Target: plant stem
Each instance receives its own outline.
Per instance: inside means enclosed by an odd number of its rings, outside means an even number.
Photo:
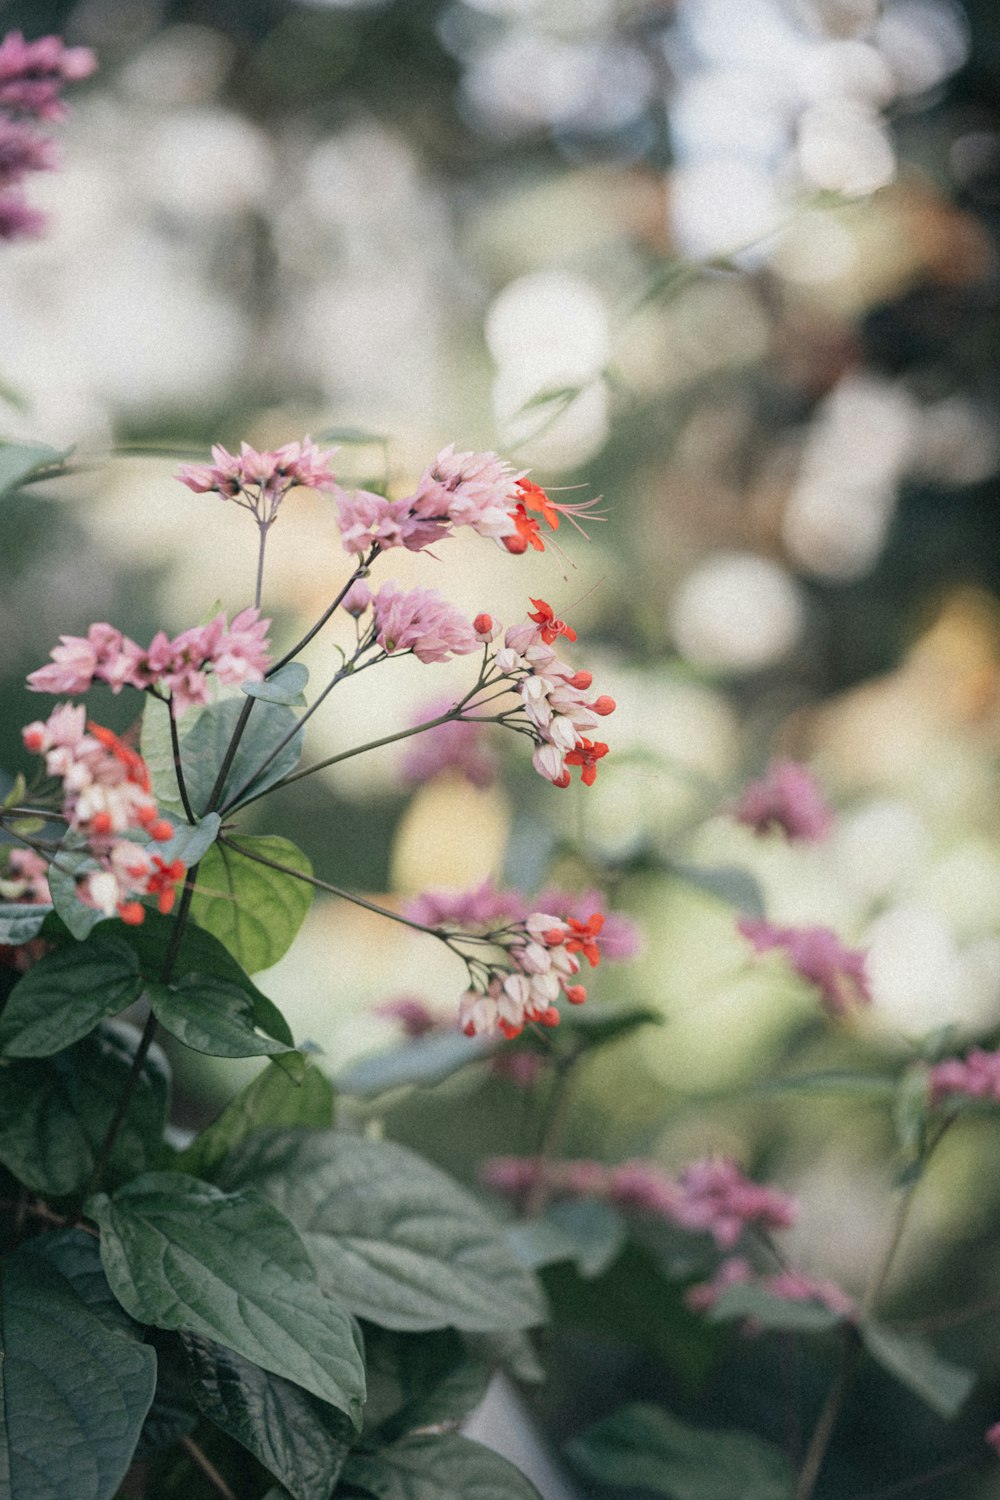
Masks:
[[[377,542],[355,570],[333,601],[309,631],[265,673],[265,678],[269,678],[295,658],[320,631],[333,615],[354,583],[367,574],[371,565],[382,550]]]
[[[186,787],[181,758],[181,751],[178,727],[173,711],[172,704],[168,701],[166,706],[169,719],[173,762],[179,793],[184,811],[190,824],[196,824],[197,818],[191,805]]]
[[[237,1500],[236,1496],[223,1477],[200,1448],[190,1437],[186,1435],[180,1439],[180,1445],[209,1481],[213,1487],[224,1500]]]
[[[547,1167],[558,1157],[569,1115],[570,1087],[573,1068],[580,1054],[575,1052],[555,1060],[553,1079],[542,1136],[536,1157],[537,1173],[524,1202],[524,1217],[534,1218],[544,1211],[550,1196],[550,1185],[547,1179]]]
[[[266,544],[270,522],[258,519],[259,542],[254,599],[254,605],[259,610],[261,602]]]
[[[158,1023],[155,1014],[150,1011],[117,1107],[96,1155],[93,1169],[83,1195],[84,1202],[98,1188],[112,1152],[114,1144],[135,1095],[146,1059],[155,1037]],[[194,866],[187,874],[171,936],[161,970],[161,982],[167,985],[172,977],[188,917],[196,883],[198,866]]]
[[[841,1328],[841,1346],[837,1371],[812,1434],[795,1489],[795,1500],[808,1500],[812,1495],[847,1391],[855,1370],[861,1346],[857,1332],[851,1325]]]
[[[355,893],[342,888],[244,847],[228,837],[220,836],[219,843],[234,850],[245,857],[279,872],[293,877],[326,892],[342,898],[365,909],[422,933],[435,937],[451,946],[450,937],[445,929],[430,927],[410,919],[397,912],[373,902]]]

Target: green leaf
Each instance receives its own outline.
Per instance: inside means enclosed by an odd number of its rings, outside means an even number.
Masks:
[[[241,1140],[253,1131],[268,1128],[331,1128],[334,1121],[334,1092],[324,1073],[307,1059],[301,1083],[297,1084],[280,1068],[271,1063],[235,1097],[216,1120],[176,1159],[177,1168],[210,1181],[217,1166]]]
[[[30,1239],[0,1265],[0,1333],[4,1355],[0,1371],[4,1442],[0,1442],[0,1498],[8,1500],[110,1500],[129,1466],[156,1383],[155,1353],[141,1343],[141,1333],[114,1302],[101,1270],[95,1241],[82,1231],[71,1230]]]
[[[216,840],[221,823],[218,813],[209,813],[193,825],[174,816],[169,819],[175,826],[175,833],[169,841],[155,845],[154,852],[162,859],[168,863],[178,859],[189,869],[198,864]]]
[[[357,1097],[373,1097],[393,1089],[410,1085],[433,1086],[463,1068],[493,1054],[499,1044],[486,1038],[470,1038],[459,1032],[448,1031],[408,1041],[390,1050],[364,1056],[347,1065],[334,1079],[338,1092]]]
[[[893,1119],[900,1148],[907,1159],[913,1161],[921,1158],[930,1108],[930,1081],[929,1070],[925,1064],[919,1063],[907,1069],[898,1082],[893,1107]]]
[[[620,1214],[608,1204],[596,1199],[574,1201],[568,1200],[550,1205],[542,1216],[508,1225],[508,1238],[521,1262],[532,1270],[562,1261],[574,1261],[583,1277],[601,1275],[620,1253],[627,1237],[626,1226]]]
[[[0,906],[0,945],[18,946],[29,941],[36,936],[49,913],[53,910],[52,905],[42,904],[35,905],[3,902]]]
[[[118,1107],[140,1038],[137,1030],[122,1023],[105,1021],[75,1046],[46,1059],[17,1059],[0,1062],[0,1161],[31,1190],[55,1198],[71,1195],[85,1186],[94,1167],[96,1154]],[[155,1164],[160,1157],[166,1116],[168,1081],[163,1053],[153,1046],[144,1061],[130,1106],[117,1136],[107,1170],[108,1180],[117,1181]]]
[[[385,443],[389,440],[385,434],[374,433],[354,426],[336,426],[325,429],[319,436],[319,441],[324,442],[359,445],[380,445]]]
[[[68,849],[64,844],[48,867],[47,878],[54,909],[74,938],[81,941],[88,937],[95,926],[106,919],[104,913],[80,900],[76,892],[76,877],[88,868],[94,868],[95,862],[90,855],[81,851]]]
[[[150,1005],[162,1025],[188,1048],[211,1056],[236,1057],[271,1055],[293,1051],[286,1044],[258,1034],[255,1028],[253,998],[243,989],[226,981],[200,974],[187,974],[173,986],[149,982],[146,989]]]
[[[733,1500],[738,1489],[740,1500],[793,1500],[794,1480],[786,1458],[777,1448],[746,1432],[693,1428],[651,1404],[626,1405],[567,1446],[566,1453],[572,1465],[583,1477],[608,1485],[647,1490],[678,1500]]]
[[[343,1471],[343,1482],[363,1488],[379,1500],[539,1500],[538,1492],[519,1470],[492,1450],[456,1434],[407,1436],[390,1445],[371,1452],[357,1452],[351,1455]]]
[[[295,1223],[311,1253],[323,1285],[354,1314],[388,1328],[416,1331],[448,1326],[470,1331],[525,1327],[543,1321],[546,1308],[537,1283],[516,1259],[502,1228],[473,1197],[438,1169],[396,1143],[327,1131],[267,1131],[248,1138],[221,1167],[218,1179],[228,1187],[256,1186]]]
[[[366,1409],[366,1432],[377,1430],[378,1442],[393,1442],[408,1433],[428,1429],[455,1430],[483,1400],[496,1368],[495,1361],[468,1349],[464,1338],[450,1328],[430,1334],[405,1334],[369,1328],[366,1338],[370,1401]],[[376,1409],[381,1381],[384,1406],[387,1396],[391,1403],[388,1414],[381,1417]]]
[[[749,1318],[766,1329],[801,1332],[823,1332],[843,1321],[843,1317],[816,1300],[800,1300],[779,1297],[759,1287],[734,1285],[724,1290],[708,1312],[710,1322],[722,1322],[737,1318]]]
[[[48,953],[24,975],[14,987],[0,1016],[0,1051],[11,1057],[47,1057],[85,1036],[101,1020],[126,1008],[138,998],[141,986],[138,961],[133,949],[110,933]]]
[[[297,732],[259,775],[253,774],[286,735],[296,729],[298,718],[291,708],[262,701],[254,705],[225,782],[220,806],[224,806],[245,782],[249,782],[239,801],[261,792],[295,769],[301,754],[303,733]],[[181,742],[181,764],[191,805],[197,811],[203,811],[209,802],[218,774],[248,699],[241,697],[215,703],[202,710]]]
[[[43,444],[18,444],[3,441],[0,445],[0,497],[17,488],[40,471],[60,466],[69,455],[73,449],[59,450]]]
[[[590,1003],[583,1007],[571,1007],[562,1012],[563,1019],[559,1029],[560,1041],[564,1032],[575,1039],[579,1037],[588,1047],[598,1046],[615,1040],[647,1025],[663,1025],[665,1019],[662,1012],[646,1007]]]
[[[861,1336],[867,1350],[878,1363],[942,1417],[950,1419],[956,1415],[971,1391],[976,1379],[972,1371],[945,1360],[923,1339],[917,1336],[900,1334],[869,1320],[860,1326]]]
[[[894,1098],[898,1082],[893,1076],[851,1071],[826,1070],[808,1074],[795,1075],[764,1081],[739,1090],[742,1095],[823,1094],[866,1097],[887,1102]]]
[[[274,965],[290,947],[312,903],[313,887],[306,882],[257,862],[250,856],[257,854],[312,876],[312,865],[304,854],[289,840],[274,836],[248,836],[213,847],[203,859],[191,910],[198,925],[218,938],[247,972],[254,973]]]
[[[220,941],[189,921],[176,956],[174,971],[176,975],[207,974],[243,989],[252,998],[254,1007],[254,1024],[268,1035],[290,1047],[295,1046],[292,1033],[277,1007],[260,991]],[[158,983],[171,945],[175,919],[148,909],[143,924],[126,928],[122,936],[137,952],[144,979]]]
[[[288,663],[272,675],[259,682],[247,682],[242,685],[242,692],[248,696],[264,701],[291,706],[301,706],[305,702],[303,694],[309,677],[308,668],[302,663],[293,661]]]
[[[152,790],[160,809],[186,822],[186,816],[179,790],[173,756],[173,746],[170,725],[171,711],[170,706],[147,694],[142,714],[139,749],[150,776]],[[187,711],[177,722],[178,735],[182,737],[194,724],[198,711],[193,709]]]
[[[228,1193],[178,1172],[151,1172],[133,1179],[111,1198],[102,1193],[89,1200],[85,1210],[101,1226],[101,1256],[109,1282],[122,1305],[136,1320],[164,1328],[192,1332],[222,1343],[250,1361],[305,1388],[347,1414],[358,1427],[364,1394],[364,1370],[349,1317],[320,1289],[308,1252],[289,1220],[255,1192]]]
[[[767,914],[763,890],[757,878],[747,870],[737,866],[698,866],[671,860],[664,863],[665,871],[692,886],[734,907],[748,916],[763,917]]]
[[[23,802],[27,791],[26,778],[22,772],[18,772],[14,778],[9,790],[0,801],[0,810],[5,811]]]
[[[188,1333],[180,1334],[188,1360],[194,1398],[203,1415],[255,1456],[284,1486],[294,1500],[329,1500],[353,1442],[351,1423],[343,1414],[297,1385],[249,1361],[216,1342]]]

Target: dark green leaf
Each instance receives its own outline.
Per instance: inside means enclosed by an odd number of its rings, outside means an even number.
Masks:
[[[202,862],[191,912],[199,926],[219,939],[248,974],[274,965],[290,947],[311,905],[314,890],[308,882],[269,867],[251,858],[255,853],[311,877],[312,867],[306,856],[289,840],[271,835],[228,841],[211,849]]]
[[[346,1416],[299,1386],[248,1361],[223,1345],[187,1332],[180,1336],[188,1357],[193,1395],[203,1415],[250,1452],[282,1483],[295,1500],[328,1500],[352,1445],[354,1433]]]
[[[301,754],[302,732],[297,732],[258,776],[256,771],[288,733],[296,729],[298,718],[289,707],[260,701],[254,705],[226,780],[220,806],[227,805],[231,797],[248,783],[239,800],[261,792],[295,769]],[[196,812],[203,812],[207,806],[222,764],[247,700],[243,696],[213,704],[203,709],[181,742],[181,764],[191,804]]]
[[[179,1172],[152,1172],[131,1180],[111,1198],[101,1193],[87,1203],[86,1212],[100,1224],[102,1262],[116,1296],[133,1318],[163,1328],[192,1332],[222,1343],[247,1359],[302,1386],[345,1413],[359,1426],[365,1375],[349,1317],[319,1288],[309,1255],[289,1220],[253,1191],[228,1194]]]
[[[215,1168],[241,1140],[253,1131],[268,1128],[330,1128],[334,1121],[334,1093],[329,1081],[319,1068],[307,1060],[301,1084],[294,1083],[285,1072],[271,1063],[234,1098],[223,1112],[177,1159],[177,1166],[192,1175],[211,1180]]]
[[[653,1405],[627,1405],[568,1445],[566,1453],[574,1468],[586,1478],[608,1485],[643,1489],[678,1500],[733,1500],[737,1493],[740,1500],[792,1500],[795,1482],[783,1452],[753,1435],[736,1431],[700,1429],[687,1425]]]
[[[944,1360],[924,1339],[917,1336],[897,1333],[874,1322],[861,1324],[861,1335],[867,1350],[877,1362],[942,1417],[950,1419],[956,1415],[971,1391],[976,1378],[972,1371]]]
[[[749,916],[763,918],[766,914],[766,905],[762,888],[756,877],[747,870],[736,866],[698,866],[672,860],[665,863],[665,870],[686,883],[715,897]]]
[[[495,1452],[456,1434],[406,1436],[373,1452],[357,1452],[350,1457],[343,1472],[344,1482],[363,1488],[379,1500],[539,1500],[538,1492],[519,1470]]]
[[[544,1302],[537,1284],[517,1260],[500,1226],[472,1196],[438,1169],[399,1145],[333,1131],[266,1131],[248,1138],[221,1167],[218,1178],[226,1187],[257,1187],[296,1224],[310,1251],[323,1285],[354,1314],[386,1327],[413,1331],[449,1326],[471,1331],[526,1327],[544,1319]]]
[[[19,444],[4,442],[0,444],[0,497],[17,488],[31,477],[45,470],[60,466],[73,449],[60,450],[41,444]]]
[[[0,1371],[4,1441],[0,1443],[0,1497],[9,1500],[110,1500],[130,1463],[156,1383],[156,1355],[141,1342],[141,1333],[114,1302],[100,1267],[96,1242],[82,1231],[65,1231],[27,1241],[0,1265],[0,1333],[4,1355]]]
[[[119,1104],[139,1040],[136,1030],[122,1023],[103,1022],[87,1038],[49,1059],[17,1059],[0,1063],[0,1161],[31,1190],[57,1199],[83,1189],[94,1167],[95,1156]],[[153,1046],[144,1061],[134,1095],[115,1142],[106,1175],[114,1182],[156,1164],[161,1152],[167,1105],[167,1074],[162,1052]]]
[[[11,992],[0,1018],[0,1051],[11,1057],[47,1057],[85,1036],[101,1020],[122,1010],[137,999],[141,986],[138,961],[134,949],[110,933],[48,953],[24,975]]]
[[[302,663],[293,661],[262,681],[243,683],[242,690],[245,694],[263,701],[291,706],[300,706],[304,701],[303,695],[309,676],[308,668]]]
[[[0,945],[19,946],[37,935],[46,917],[53,909],[51,905],[36,905],[0,902]]]
[[[177,953],[173,973],[178,976],[194,973],[211,975],[239,987],[252,997],[254,1005],[254,1024],[268,1035],[289,1046],[295,1046],[292,1033],[277,1007],[262,993],[218,939],[189,921]],[[143,977],[156,983],[160,981],[166,956],[170,948],[175,924],[174,919],[149,909],[141,926],[127,928],[122,935],[137,952]]]
[[[588,1047],[601,1045],[618,1039],[644,1026],[664,1024],[664,1015],[659,1011],[646,1007],[590,1003],[582,1007],[570,1007],[563,1011],[563,1018],[559,1033],[561,1038],[564,1033],[585,1042]]]
[[[207,975],[187,974],[174,985],[164,985],[149,981],[145,989],[151,1006],[162,1026],[187,1047],[209,1055],[227,1057],[265,1056],[290,1051],[287,1044],[259,1035],[255,1029],[253,998],[243,988]]]
[[[736,1318],[749,1318],[766,1329],[803,1332],[821,1332],[836,1326],[843,1318],[816,1300],[799,1300],[779,1297],[759,1287],[748,1285],[732,1285],[723,1291],[708,1313],[711,1322],[721,1322]]]
[[[621,1252],[627,1236],[624,1220],[613,1207],[597,1199],[568,1200],[550,1205],[542,1216],[508,1225],[508,1238],[521,1262],[531,1269],[568,1260],[574,1261],[583,1277],[601,1275]]]
[[[357,1097],[372,1097],[396,1088],[414,1085],[429,1087],[437,1084],[461,1069],[495,1053],[498,1044],[486,1038],[470,1038],[459,1032],[448,1031],[408,1041],[390,1050],[364,1056],[351,1063],[335,1076],[337,1092]]]

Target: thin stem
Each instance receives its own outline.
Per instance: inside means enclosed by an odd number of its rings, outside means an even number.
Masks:
[[[350,758],[404,739],[451,721],[457,716],[454,708],[433,719],[338,753],[319,762],[289,774],[269,788],[245,800],[241,805],[244,809],[266,794],[286,787],[310,775]]]
[[[258,851],[247,848],[227,837],[220,836],[219,843],[252,860],[276,871],[293,877],[316,888],[337,896],[381,916],[417,931],[434,937],[451,947],[453,942],[446,930],[427,926],[371,901],[357,894],[262,855]]]
[[[254,705],[257,700],[249,695],[245,700],[211,792],[208,802],[203,812],[203,816],[215,810],[222,796],[226,781]]]
[[[355,570],[333,601],[313,626],[296,644],[268,669],[264,677],[269,678],[295,658],[322,629],[338,608],[354,583],[367,574],[371,565],[381,550],[377,542]]]
[[[205,1476],[223,1500],[237,1500],[235,1493],[198,1445],[189,1436],[185,1435],[180,1440],[180,1445]]]
[[[861,1347],[859,1337],[853,1326],[844,1326],[841,1331],[841,1347],[837,1371],[816,1424],[799,1474],[795,1492],[795,1500],[809,1500],[813,1493],[848,1387],[853,1377]]]
[[[178,727],[173,711],[172,703],[168,701],[166,706],[170,725],[173,764],[182,805],[189,823],[193,825],[197,822],[197,818],[192,808],[186,786],[181,758],[181,750]]]
[[[822,1409],[811,1439],[795,1493],[795,1500],[810,1500],[861,1349],[860,1339],[855,1326],[846,1326],[842,1331],[845,1342],[837,1375]],[[915,1176],[907,1186],[895,1214],[888,1242],[869,1282],[859,1310],[859,1319],[862,1323],[870,1317],[887,1279],[902,1239],[921,1176]],[[921,1165],[924,1169],[956,1117],[951,1115],[943,1123],[935,1136],[925,1146]]]
[[[573,1068],[580,1053],[573,1053],[556,1060],[547,1113],[536,1158],[537,1172],[524,1203],[524,1217],[537,1217],[545,1208],[551,1194],[550,1184],[547,1179],[547,1166],[558,1157],[569,1115],[570,1087]]]
[[[135,1095],[146,1059],[155,1037],[157,1025],[156,1015],[150,1011],[116,1110],[95,1157],[95,1163],[83,1196],[84,1201],[98,1188],[118,1135]],[[166,985],[172,977],[189,914],[197,878],[198,866],[194,866],[187,874],[171,936],[165,955],[161,971],[161,982]]]
[[[263,577],[266,546],[270,522],[258,520],[259,542],[254,599],[254,605],[259,611],[262,595]]]

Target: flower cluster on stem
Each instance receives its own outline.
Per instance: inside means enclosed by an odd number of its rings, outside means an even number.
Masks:
[[[737,921],[737,928],[758,954],[774,949],[783,949],[794,971],[806,982],[817,989],[824,1009],[834,1017],[844,1016],[857,1006],[870,1003],[871,995],[863,951],[848,949],[831,929],[820,926],[796,928],[779,926],[764,919],[744,918]]]
[[[126,834],[139,830],[153,843],[171,840],[174,826],[162,818],[152,795],[148,770],[142,758],[110,730],[86,720],[84,707],[64,703],[55,708],[47,721],[37,721],[24,728],[23,737],[27,750],[44,756],[47,773],[62,782],[61,814],[74,838],[73,854],[86,856],[83,867],[74,875],[78,898],[108,916],[117,915],[129,924],[143,921],[143,908],[136,897],[155,894],[161,913],[171,911],[176,885],[185,872],[181,860],[167,861]]]
[[[36,121],[59,121],[67,111],[60,97],[64,84],[86,79],[97,67],[95,54],[87,47],[66,47],[59,36],[48,35],[29,42],[19,31],[11,31],[0,41],[0,239],[10,240],[39,234],[46,226],[46,216],[28,203],[21,189],[25,177],[34,172],[52,169],[58,165],[53,143],[37,127]]]

